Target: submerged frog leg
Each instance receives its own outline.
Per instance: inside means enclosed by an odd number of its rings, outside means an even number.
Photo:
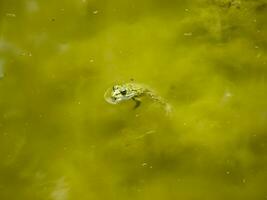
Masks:
[[[135,104],[134,109],[138,108],[141,104],[141,100],[137,98],[131,98],[135,101],[136,105]]]

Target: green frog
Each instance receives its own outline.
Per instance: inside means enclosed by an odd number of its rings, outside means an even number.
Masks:
[[[107,102],[113,104],[118,104],[125,101],[133,100],[135,103],[134,109],[138,108],[141,105],[141,101],[142,97],[147,97],[163,106],[166,112],[169,113],[171,112],[171,107],[163,98],[156,94],[153,90],[148,87],[141,84],[135,83],[126,83],[124,84],[119,84],[115,85],[111,88],[110,88],[105,92],[104,97]]]

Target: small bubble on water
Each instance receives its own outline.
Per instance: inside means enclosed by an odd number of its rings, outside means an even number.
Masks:
[[[225,97],[232,97],[233,96],[232,93],[228,92],[226,92],[225,95]]]
[[[142,164],[143,167],[147,166],[147,163],[145,162],[143,163]]]
[[[94,13],[95,15],[99,13],[99,12],[100,11],[97,10],[93,11],[93,15]]]

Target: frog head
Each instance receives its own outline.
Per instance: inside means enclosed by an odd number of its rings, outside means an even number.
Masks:
[[[107,90],[104,96],[106,101],[109,103],[113,104],[117,104],[123,101],[129,100],[133,98],[134,97],[134,93],[130,90],[132,89],[126,86],[128,85],[114,85],[111,89]]]

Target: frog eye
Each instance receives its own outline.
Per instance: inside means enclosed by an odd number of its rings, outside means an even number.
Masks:
[[[123,89],[119,92],[123,95],[126,95],[127,94],[127,90],[125,89]]]

